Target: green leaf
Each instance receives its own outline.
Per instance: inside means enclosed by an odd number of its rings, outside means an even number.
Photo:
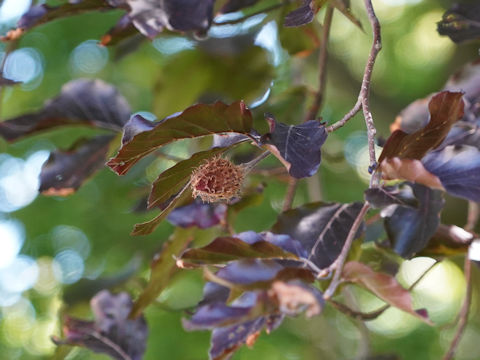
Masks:
[[[189,186],[191,182],[187,182],[181,189],[174,197],[169,200],[168,205],[162,210],[160,214],[151,220],[143,223],[136,224],[131,234],[132,236],[141,235],[146,235],[152,233],[155,229],[175,207],[177,205],[183,202],[192,197],[192,191]]]
[[[190,264],[221,264],[229,261],[250,258],[279,259],[298,259],[297,256],[267,241],[260,241],[250,244],[244,241],[234,237],[221,237],[214,240],[206,246],[201,248],[187,249],[182,255],[180,259],[184,262]]]
[[[158,123],[153,128],[139,132],[128,141],[124,143],[116,156],[107,163],[114,171],[120,175],[124,174],[138,161],[158,148],[171,142],[181,139],[192,138],[221,133],[232,132],[244,134],[249,134],[252,128],[252,116],[250,111],[242,101],[238,101],[229,105],[219,102],[210,105],[204,104],[195,105],[188,108],[177,116],[169,117]]]
[[[131,311],[130,316],[132,318],[139,316],[147,306],[155,300],[165,288],[174,274],[178,271],[174,257],[179,256],[193,239],[194,230],[191,228],[187,229],[177,228],[174,233],[165,244],[160,254],[155,259],[151,266],[151,276],[148,284],[134,304]]]

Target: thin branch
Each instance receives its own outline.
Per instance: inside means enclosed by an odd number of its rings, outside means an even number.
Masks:
[[[213,21],[213,25],[218,26],[231,25],[240,23],[254,16],[258,15],[275,10],[284,6],[292,2],[292,0],[286,0],[282,2],[263,9],[255,12],[236,19],[228,20],[223,22],[219,22]]]
[[[286,211],[290,209],[293,203],[295,195],[296,189],[299,180],[293,177],[290,177],[289,183],[287,189],[282,210],[282,211]]]
[[[464,271],[465,278],[466,284],[466,292],[464,301],[461,309],[459,315],[460,319],[458,327],[455,335],[453,339],[447,352],[443,358],[443,360],[452,360],[458,346],[467,324],[469,314],[472,295],[471,267],[471,261],[467,255],[465,256]]]
[[[356,234],[370,206],[366,201],[356,218],[349,232],[344,245],[340,254],[336,262],[336,270],[333,278],[324,294],[324,299],[329,299],[332,297],[340,283],[340,279],[343,268],[350,249]]]
[[[368,140],[370,163],[369,171],[371,172],[377,167],[375,152],[375,138],[376,130],[370,110],[369,103],[370,83],[374,65],[378,54],[382,47],[381,38],[381,33],[380,24],[376,16],[372,5],[371,0],[365,0],[365,5],[366,9],[372,29],[373,35],[373,42],[365,68],[360,92],[357,101],[352,109],[339,121],[328,127],[326,131],[330,132],[334,131],[343,126],[362,109],[366,124]]]
[[[381,38],[381,33],[380,24],[376,16],[372,5],[371,0],[365,0],[365,5],[366,9],[372,29],[373,35],[373,42],[364,73],[360,95],[362,103],[363,112],[366,124],[367,130],[370,161],[370,165],[369,172],[373,171],[377,167],[375,152],[375,140],[376,130],[369,107],[369,101],[370,83],[374,64],[377,56],[382,47]]]
[[[332,22],[334,9],[330,6],[328,6],[325,15],[323,26],[322,37],[320,47],[319,57],[318,61],[319,75],[319,86],[318,90],[315,95],[313,103],[309,111],[306,116],[306,120],[316,119],[319,111],[321,109],[322,103],[324,97],[326,82],[327,75],[326,68],[327,64],[328,52],[327,46]]]
[[[467,223],[464,228],[468,231],[474,231],[475,226],[478,222],[480,215],[480,204],[473,201],[469,201],[468,206],[468,210]]]

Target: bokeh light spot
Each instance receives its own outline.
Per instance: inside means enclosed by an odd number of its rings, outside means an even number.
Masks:
[[[71,284],[77,281],[82,277],[84,270],[84,262],[81,256],[74,250],[69,249],[62,251],[55,256],[54,260],[53,269],[56,279],[62,283],[67,284]]]
[[[70,64],[72,69],[74,73],[81,73],[94,74],[98,72],[104,68],[108,61],[108,50],[104,47],[100,46],[96,40],[87,40],[76,47],[72,52],[70,59]]]

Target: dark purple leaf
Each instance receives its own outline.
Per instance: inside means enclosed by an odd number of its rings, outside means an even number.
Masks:
[[[440,213],[443,207],[444,203],[442,192],[438,190],[434,190],[419,184],[411,184],[413,192],[419,203],[418,209],[410,206],[393,205],[383,210],[382,214],[386,231],[389,238],[392,241],[394,250],[404,258],[409,258],[423,249],[436,230],[440,222]]]
[[[195,226],[199,228],[204,229],[217,225],[225,221],[225,219],[227,212],[227,205],[223,204],[213,204],[205,203],[197,200],[188,205],[176,208],[168,215],[167,220],[174,225],[185,228]]]
[[[464,103],[462,99],[462,93],[456,92],[443,91],[433,96],[429,103],[430,120],[425,127],[409,135],[401,130],[394,131],[388,139],[379,158],[379,164],[385,159],[395,158],[395,157],[420,160],[429,150],[434,149],[441,144],[454,124],[463,116]]]
[[[120,175],[124,174],[138,161],[158,148],[173,141],[181,139],[199,137],[218,133],[233,132],[244,134],[249,134],[252,124],[252,115],[243,102],[239,101],[229,105],[219,102],[212,105],[200,104],[189,107],[179,115],[173,116],[159,122],[153,124],[156,126],[150,130],[143,129],[144,122],[136,123],[133,130],[130,131],[128,136],[122,147],[116,157],[110,160],[108,164],[112,169]],[[130,139],[131,134],[136,134]]]
[[[264,289],[269,287],[274,281],[287,281],[299,279],[311,283],[314,279],[311,271],[304,268],[292,267],[285,267],[278,262],[273,260],[251,259],[233,261],[224,267],[215,274],[210,276],[212,281],[220,279],[223,284],[229,283],[232,288],[247,289]]]
[[[132,307],[130,316],[134,318],[138,317],[146,307],[156,300],[156,299],[169,283],[172,277],[178,270],[174,257],[178,257],[193,239],[193,229],[186,229],[177,228],[174,233],[164,245],[161,252],[156,255],[151,265],[151,272],[149,282]]]
[[[270,133],[265,135],[263,138],[266,143],[271,144],[270,149],[285,165],[289,171],[290,175],[296,178],[308,177],[314,175],[318,169],[321,161],[321,148],[327,137],[327,133],[324,126],[317,121],[313,120],[308,121],[300,125],[287,125],[276,121],[272,115],[266,113],[266,119],[270,127]]]
[[[191,0],[107,0],[113,7],[126,7],[130,9],[128,14],[136,28],[144,35],[148,37],[153,38],[159,34],[165,28],[172,31],[190,31],[205,32],[210,27],[213,16],[213,8],[214,0],[205,0],[201,1]]]
[[[353,224],[363,205],[360,203],[342,204],[338,203],[311,203],[285,212],[280,215],[277,222],[272,228],[273,233],[286,234],[299,241],[309,254],[309,259],[322,269],[331,265],[337,258],[340,253],[349,231]],[[355,237],[358,238],[365,228],[362,225]]]
[[[141,360],[145,351],[148,332],[147,324],[143,316],[133,320],[128,318],[132,304],[130,297],[127,293],[121,293],[117,295],[113,295],[104,289],[91,300],[91,306],[95,316],[95,321],[85,321],[73,318],[67,318],[64,328],[65,339],[52,338],[57,345],[67,344],[85,347],[95,352],[104,353],[115,359],[124,360],[128,359],[135,360]]]
[[[440,22],[438,22],[438,30],[439,34],[449,36],[451,40],[457,43],[478,38],[480,38],[480,4],[473,2],[468,3],[459,3],[453,4],[449,10],[445,12]]]
[[[207,304],[219,302],[226,303],[229,297],[230,293],[230,289],[224,286],[218,284],[214,282],[207,282],[203,289],[203,295],[202,299],[198,305],[198,306],[202,306]]]
[[[133,24],[131,19],[128,15],[124,15],[115,25],[115,26],[108,31],[105,35],[103,35],[99,43],[104,46],[108,45],[111,46],[121,43],[123,44],[124,40],[130,39],[136,35],[140,36],[142,40],[146,38],[137,32],[137,30]],[[135,43],[140,45],[141,40]],[[116,58],[118,61],[118,54],[116,54]],[[135,49],[138,47],[134,45],[133,48]]]
[[[213,360],[225,360],[230,358],[239,347],[245,344],[252,346],[258,336],[266,323],[265,317],[258,317],[260,318],[237,325],[214,329],[212,333],[211,346],[209,351],[210,359]]]
[[[465,146],[447,146],[441,150],[428,153],[422,161],[426,169],[439,178],[443,186],[447,192],[455,196],[467,199],[476,202],[480,202],[480,150],[476,147],[464,145]]]
[[[312,22],[315,14],[313,8],[313,0],[304,0],[304,4],[300,7],[288,13],[285,18],[284,23],[284,27],[292,27],[301,26]]]
[[[39,191],[45,195],[55,195],[64,196],[69,195],[74,192],[93,174],[100,169],[104,167],[111,140],[115,137],[107,134],[86,140],[84,139],[74,144],[69,150],[63,151],[57,150],[51,153],[47,161],[43,166],[40,175],[40,182]]]
[[[0,123],[0,135],[10,142],[27,135],[59,126],[80,124],[93,126],[116,131],[120,131],[130,116],[130,108],[124,97],[120,95],[114,87],[100,80],[78,79],[63,85],[60,95],[47,102],[42,110],[13,118]]]
[[[254,244],[260,241],[265,241],[275,245],[283,249],[284,250],[294,254],[299,257],[307,258],[308,254],[299,241],[292,238],[288,235],[282,234],[277,235],[270,232],[257,233],[253,231],[249,231],[245,232],[241,232],[235,236],[249,244]]]
[[[411,188],[408,183],[403,183],[392,186],[380,187],[367,189],[364,194],[365,194],[365,199],[375,208],[383,208],[395,204],[406,206],[418,207],[418,201],[415,197]]]

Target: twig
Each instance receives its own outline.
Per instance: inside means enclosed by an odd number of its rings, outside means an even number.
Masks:
[[[223,22],[219,22],[213,21],[213,25],[218,26],[231,25],[240,23],[250,18],[251,17],[262,14],[262,13],[269,12],[282,7],[292,2],[292,0],[286,0],[282,2],[263,9],[255,12],[236,19],[228,20]]]
[[[346,305],[338,302],[332,299],[327,300],[337,309],[347,315],[359,320],[367,321],[375,319],[386,311],[392,305],[386,304],[378,309],[367,313],[358,311],[352,309]],[[412,283],[408,289],[408,291],[412,291],[419,283],[441,260],[436,260],[433,264],[428,267],[419,277],[416,281]]]
[[[370,110],[369,105],[370,84],[373,68],[378,54],[382,47],[381,38],[380,24],[376,16],[372,5],[371,0],[365,0],[365,5],[366,9],[372,29],[373,35],[373,42],[365,68],[360,92],[357,101],[352,109],[339,121],[326,128],[328,132],[332,132],[343,126],[361,110],[362,108],[366,124],[369,149],[370,164],[369,171],[371,172],[376,168],[375,143],[375,138],[376,130]]]
[[[471,262],[468,256],[466,254],[464,265],[464,272],[466,284],[466,292],[464,301],[461,309],[459,315],[460,319],[458,327],[455,335],[453,339],[447,352],[443,358],[443,360],[448,360],[452,359],[460,341],[466,327],[469,313],[472,295],[471,267]]]
[[[473,201],[469,201],[468,206],[468,210],[467,223],[464,228],[468,231],[474,231],[474,229],[479,219],[480,215],[480,204]]]
[[[343,268],[345,262],[354,239],[357,232],[370,206],[366,201],[356,218],[347,236],[345,243],[337,260],[336,261],[336,270],[333,278],[324,294],[325,299],[330,299],[335,292],[340,282],[340,278]]]
[[[364,73],[360,95],[362,103],[363,112],[366,123],[370,158],[370,165],[369,172],[373,171],[377,167],[375,152],[375,137],[376,131],[372,116],[369,107],[369,102],[370,82],[375,61],[378,54],[382,47],[381,39],[380,24],[376,16],[372,5],[371,0],[365,0],[365,5],[366,9],[372,29],[373,35],[373,42]]]
[[[319,57],[318,61],[319,75],[319,86],[318,90],[315,95],[313,103],[309,111],[306,116],[306,120],[310,120],[316,118],[321,107],[322,103],[324,97],[327,74],[326,69],[327,64],[328,52],[327,45],[334,11],[333,7],[329,6],[328,5],[325,15],[323,26],[322,37],[320,47]]]
[[[290,177],[289,183],[287,189],[282,210],[282,211],[286,211],[290,209],[293,203],[294,198],[295,196],[296,188],[299,180],[293,177]]]

